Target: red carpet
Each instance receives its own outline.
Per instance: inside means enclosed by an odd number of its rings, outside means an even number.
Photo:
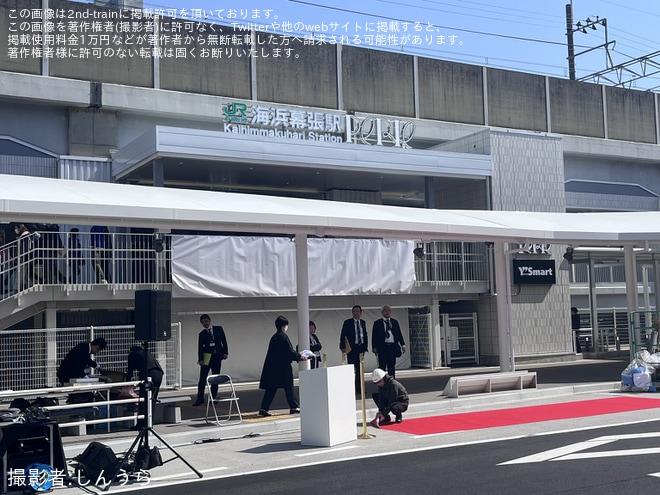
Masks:
[[[515,408],[454,414],[421,418],[408,419],[404,417],[403,423],[387,425],[382,427],[390,430],[419,435],[426,435],[450,432],[548,421],[600,415],[656,408],[660,407],[660,400],[656,399],[629,397],[610,398]]]

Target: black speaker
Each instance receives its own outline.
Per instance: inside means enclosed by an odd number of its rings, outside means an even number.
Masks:
[[[140,341],[162,341],[171,339],[171,293],[166,291],[145,290],[135,291],[135,340]]]
[[[93,484],[102,484],[111,483],[117,475],[120,462],[110,447],[96,441],[92,441],[81,454],[74,458],[78,465],[82,470],[89,481]]]

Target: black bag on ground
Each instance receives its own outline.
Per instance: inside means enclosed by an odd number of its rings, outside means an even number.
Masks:
[[[22,411],[26,409],[31,406],[31,403],[27,399],[20,397],[12,400],[10,404],[10,408],[13,409],[18,409]]]
[[[143,445],[144,446],[139,447],[135,456],[135,465],[134,467],[135,471],[146,470],[163,465],[162,459],[158,447],[149,448]]]
[[[34,400],[31,403],[32,406],[42,407],[57,406],[59,403],[57,399],[56,398],[46,397],[39,397]]]
[[[89,481],[93,484],[110,484],[117,476],[120,462],[110,447],[96,441],[92,441],[82,453],[74,458],[82,470]]]

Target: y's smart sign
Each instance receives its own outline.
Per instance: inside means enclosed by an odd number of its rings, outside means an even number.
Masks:
[[[552,285],[556,283],[555,266],[554,260],[542,260],[516,259],[513,262],[513,284],[520,284]]]

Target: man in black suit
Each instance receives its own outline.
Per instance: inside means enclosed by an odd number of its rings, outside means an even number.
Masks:
[[[391,308],[386,305],[381,309],[382,318],[375,321],[372,328],[372,351],[377,354],[378,360],[379,368],[387,371],[390,376],[395,377],[395,370],[396,360],[406,349],[405,344],[399,323],[396,319],[391,318]]]
[[[107,344],[105,338],[97,338],[90,342],[86,342],[79,344],[72,348],[62,361],[57,372],[57,376],[61,384],[65,384],[74,378],[83,378],[90,373],[87,369],[100,369],[100,365],[89,356],[93,355],[95,356],[101,351],[106,348]]]
[[[147,377],[151,378],[152,397],[151,398],[152,404],[156,404],[159,391],[161,386],[164,373],[160,364],[149,350],[135,344],[131,349],[128,358],[126,377],[126,381],[132,381],[135,374],[143,382]],[[142,399],[138,407],[139,414],[144,415],[146,419],[138,420],[137,428],[149,426],[146,418],[147,412],[147,392],[146,387],[140,386],[140,395]]]
[[[197,393],[197,398],[193,406],[198,406],[204,404],[204,392],[206,384],[206,380],[210,372],[213,374],[219,374],[221,369],[221,361],[228,358],[228,346],[224,330],[221,326],[212,326],[210,316],[204,313],[200,318],[200,322],[203,327],[198,336],[198,365],[200,365],[200,374]],[[211,392],[214,399],[218,389],[218,385],[212,385]]]
[[[368,351],[368,337],[365,321],[361,319],[362,309],[358,304],[352,307],[352,313],[353,317],[344,321],[341,332],[339,348],[343,353],[347,354],[347,364],[354,364],[355,376],[355,391],[357,395],[361,392],[361,384],[363,378],[360,373],[360,355]]]
[[[153,354],[139,345],[133,345],[128,356],[127,363],[126,381],[133,381],[133,376],[137,373],[138,380],[146,380],[147,377],[151,378],[152,388],[152,402],[157,402],[158,393],[161,386],[164,373],[160,364]]]

